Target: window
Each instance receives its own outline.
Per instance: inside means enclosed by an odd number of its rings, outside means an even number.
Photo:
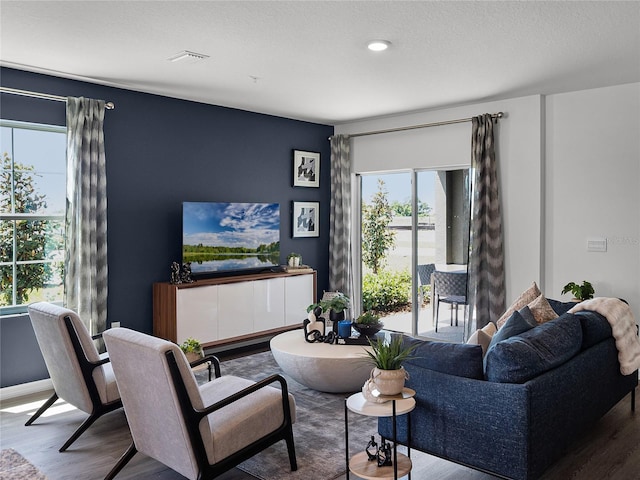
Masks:
[[[24,312],[28,304],[37,301],[61,302],[63,297],[64,239],[64,222],[66,195],[66,128],[62,127],[0,120],[0,150],[2,157],[0,169],[0,314]]]

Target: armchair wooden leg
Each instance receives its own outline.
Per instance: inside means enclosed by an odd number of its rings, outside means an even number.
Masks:
[[[631,411],[634,412],[635,412],[635,402],[636,404],[635,391],[636,389],[634,388],[631,392]]]
[[[25,424],[25,426],[29,426],[39,417],[60,397],[54,392],[52,396],[37,410]]]
[[[133,457],[137,452],[137,450],[133,442],[121,457],[116,464],[107,475],[104,480],[112,480]]]
[[[71,444],[76,441],[83,432],[95,422],[95,420],[102,414],[91,414],[76,430],[71,436],[59,450],[59,452],[64,452]]]
[[[291,469],[291,471],[297,471],[297,463],[294,442],[292,426],[289,426],[289,431],[285,439],[287,447],[289,458]]]

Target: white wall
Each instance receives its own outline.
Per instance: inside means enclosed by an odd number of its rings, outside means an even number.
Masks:
[[[507,301],[509,302],[534,281],[541,282],[541,249],[542,230],[541,215],[542,202],[541,193],[542,155],[541,121],[542,101],[540,95],[520,98],[356,122],[335,126],[335,132],[339,134],[354,133],[471,117],[485,113],[505,112],[506,116],[498,122],[496,147],[503,204]],[[471,123],[465,123],[414,130],[398,133],[361,137],[351,140],[355,172],[387,170],[411,167],[439,167],[470,165]]]
[[[597,296],[609,296],[625,298],[631,304],[636,319],[640,321],[640,83],[546,96],[546,203],[545,268],[548,280],[547,285],[556,294],[569,281],[589,280],[593,283]],[[607,238],[607,253],[587,252],[587,238]]]
[[[508,304],[535,279],[548,297],[568,300],[571,295],[560,296],[561,288],[569,281],[589,280],[594,284],[597,296],[618,296],[629,301],[636,317],[640,320],[640,83],[547,96],[533,96],[355,122],[336,126],[335,133],[346,134],[469,117],[484,113],[505,112],[506,116],[498,122],[496,144],[504,223],[506,282],[506,296]],[[352,141],[355,172],[424,166],[437,167],[468,165],[470,161],[470,123],[357,138]],[[604,253],[586,253],[586,240],[590,237],[608,238],[608,251]],[[460,162],[463,150],[467,158]]]

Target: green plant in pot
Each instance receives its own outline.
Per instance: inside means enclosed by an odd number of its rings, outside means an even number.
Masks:
[[[287,258],[287,262],[289,266],[296,267],[301,265],[302,263],[302,255],[294,252],[292,252],[288,254]]]
[[[571,292],[574,297],[573,301],[582,301],[587,300],[593,298],[595,292],[593,287],[589,281],[583,281],[582,285],[570,282],[563,287],[561,294],[565,294]]]
[[[197,340],[193,338],[189,337],[180,345],[181,350],[184,352],[186,357],[189,362],[192,362],[199,359],[203,357],[203,351],[201,343]]]
[[[368,338],[372,337],[376,334],[383,328],[384,324],[380,321],[379,316],[370,311],[362,313],[354,322],[354,328],[362,335]]]
[[[349,306],[350,302],[349,297],[340,292],[330,294],[330,296],[325,293],[325,297],[319,302],[312,304],[307,307],[307,312],[313,311],[315,316],[318,317],[324,313],[329,312],[329,318],[333,323],[333,330],[337,335],[337,328],[338,322],[345,319],[345,311]]]
[[[369,382],[373,383],[380,394],[385,395],[396,395],[401,393],[404,387],[404,383],[407,377],[407,373],[403,366],[403,362],[412,357],[417,344],[405,344],[401,335],[392,335],[390,341],[385,338],[368,339],[372,350],[365,350],[368,358],[374,366]]]
[[[320,302],[323,307],[323,311],[329,311],[331,321],[336,321],[343,320],[345,316],[345,310],[349,307],[350,301],[348,297],[342,293],[338,292],[330,298],[324,300],[324,299]]]

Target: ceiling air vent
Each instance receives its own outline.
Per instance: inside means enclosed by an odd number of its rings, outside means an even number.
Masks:
[[[195,63],[210,57],[207,55],[201,54],[185,50],[167,59],[172,62],[191,63]]]

